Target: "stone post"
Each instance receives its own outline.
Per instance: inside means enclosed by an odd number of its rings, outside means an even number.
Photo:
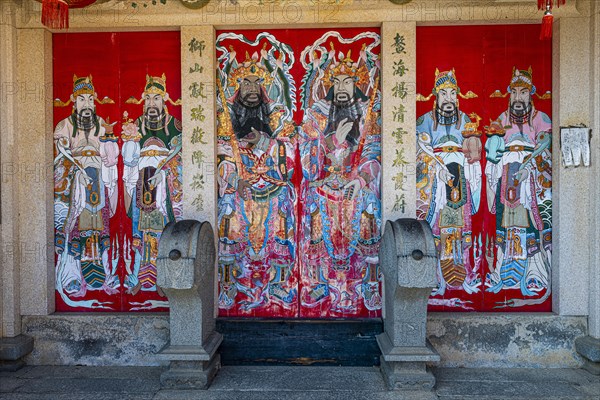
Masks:
[[[160,239],[157,262],[157,285],[161,287],[167,296],[170,304],[170,342],[159,352],[159,356],[170,361],[169,369],[161,375],[161,385],[166,388],[177,389],[207,389],[220,367],[220,356],[216,352],[222,341],[222,335],[215,331],[214,300],[214,273],[215,257],[214,234],[210,223],[190,220],[169,223],[165,228]]]
[[[24,365],[22,358],[33,350],[33,338],[21,333],[20,261],[23,255],[21,243],[18,239],[19,235],[19,225],[16,217],[19,213],[18,191],[26,164],[21,162],[16,155],[18,147],[18,117],[17,106],[23,94],[18,81],[19,73],[17,66],[17,3],[11,0],[0,0],[0,55],[0,91],[1,95],[0,104],[0,250],[0,370],[16,370]]]
[[[437,254],[432,233],[427,222],[409,218],[386,222],[384,233],[379,254],[384,280],[384,332],[376,338],[381,351],[381,370],[389,390],[423,390],[432,389],[435,383],[435,378],[426,368],[426,362],[437,362],[441,359],[426,338],[427,304],[429,296],[436,283]]]
[[[591,146],[590,183],[588,191],[589,195],[590,213],[585,216],[590,222],[590,233],[588,237],[590,253],[589,260],[588,328],[588,335],[575,339],[575,347],[577,351],[584,359],[584,368],[595,375],[600,375],[600,279],[596,278],[600,275],[600,262],[597,257],[600,252],[600,243],[598,239],[600,234],[600,107],[600,93],[597,89],[597,85],[590,85],[588,96],[581,96],[589,98],[590,126],[592,130]],[[589,52],[591,60],[589,82],[597,82],[600,77],[600,49],[598,45],[600,38],[600,5],[597,1],[581,2],[581,7],[590,7],[587,12],[590,16],[590,33]]]

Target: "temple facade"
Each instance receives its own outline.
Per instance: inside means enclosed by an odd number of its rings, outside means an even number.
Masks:
[[[293,324],[314,323],[319,337],[360,324],[372,337],[381,332],[386,286],[380,251],[387,221],[413,217],[428,223],[436,251],[435,284],[428,301],[426,335],[440,357],[439,365],[472,367],[599,367],[590,357],[600,344],[600,90],[600,3],[593,0],[569,0],[552,8],[553,22],[541,39],[543,12],[533,0],[446,1],[338,0],[192,0],[68,2],[68,30],[55,27],[56,19],[36,1],[1,0],[0,75],[0,289],[0,360],[7,365],[165,365],[157,354],[170,338],[168,294],[161,288],[157,265],[162,232],[170,222],[192,219],[210,223],[215,235],[214,287],[203,289],[214,301],[213,315],[229,349],[244,321],[257,328],[277,320]]]

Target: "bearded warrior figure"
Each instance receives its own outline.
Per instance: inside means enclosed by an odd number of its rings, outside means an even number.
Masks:
[[[546,300],[551,292],[549,284],[551,249],[551,121],[547,115],[534,107],[532,96],[537,92],[532,80],[532,70],[519,70],[515,68],[507,91],[510,96],[508,109],[499,116],[487,129],[486,156],[488,161],[485,172],[488,184],[487,197],[489,211],[496,214],[496,263],[492,267],[486,283],[490,292],[496,293],[503,289],[519,289],[523,296],[533,296],[546,288],[544,295],[537,299],[515,300],[508,305],[539,304]]]
[[[378,262],[381,220],[380,185],[381,168],[380,153],[379,96],[377,58],[364,44],[357,61],[352,60],[350,52],[336,54],[332,43],[329,52],[320,46],[309,48],[302,55],[309,58],[304,90],[305,115],[301,126],[302,143],[300,147],[304,179],[302,190],[303,204],[301,245],[303,289],[301,295],[301,306],[308,308],[327,308],[334,315],[340,316],[356,314],[362,310],[375,311],[381,308]],[[379,43],[379,36],[373,34],[374,45]]]
[[[218,115],[218,182],[219,270],[219,307],[230,315],[268,315],[267,310],[275,307],[293,315],[297,297],[297,279],[295,275],[295,193],[292,184],[295,130],[291,120],[293,101],[286,102],[282,87],[293,85],[283,51],[274,46],[268,50],[266,42],[260,53],[248,54],[243,62],[238,63],[232,46],[220,60],[223,66],[219,80],[219,98],[222,111]],[[273,58],[276,50],[281,53],[278,59]]]
[[[67,303],[76,306],[86,306],[86,302],[70,302],[65,293],[72,298],[85,296],[88,290],[102,290],[109,294],[115,294],[120,284],[115,272],[116,262],[111,264],[109,257],[110,241],[110,218],[115,212],[118,194],[117,181],[117,162],[119,154],[117,139],[112,132],[113,125],[96,115],[96,103],[113,103],[109,98],[98,101],[91,75],[84,77],[73,76],[73,92],[68,102],[55,101],[55,106],[65,106],[73,102],[73,114],[58,123],[54,132],[55,150],[56,157],[54,161],[55,191],[55,249],[58,254],[57,277],[57,288]]]
[[[472,244],[472,234],[471,217],[479,209],[482,174],[480,160],[481,144],[479,136],[478,123],[480,119],[475,113],[471,114],[473,121],[459,109],[458,95],[464,98],[476,97],[473,93],[461,94],[454,69],[441,72],[436,68],[434,86],[431,95],[426,98],[418,95],[419,100],[424,101],[435,96],[433,110],[417,118],[417,217],[426,220],[431,226],[439,252],[438,287],[434,295],[443,295],[447,289],[462,289],[469,293],[478,292],[481,280],[473,271],[468,251]]]
[[[132,247],[134,255],[133,261],[126,259],[127,274],[125,284],[130,294],[135,294],[140,290],[157,290],[162,297],[162,291],[156,285],[156,260],[160,235],[167,223],[182,218],[182,165],[181,154],[182,132],[181,122],[169,114],[165,103],[169,101],[174,105],[179,105],[181,101],[173,102],[169,97],[166,86],[166,78],[164,74],[160,77],[146,76],[146,84],[140,101],[130,98],[126,103],[144,104],[143,114],[133,122],[125,112],[122,132],[125,193],[125,206],[132,223]]]

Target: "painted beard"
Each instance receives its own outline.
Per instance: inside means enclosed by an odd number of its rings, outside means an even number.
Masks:
[[[513,116],[518,117],[522,117],[528,114],[531,110],[531,103],[525,104],[525,102],[521,101],[515,101],[510,103],[510,111]],[[519,106],[521,107],[516,107]]]
[[[333,104],[338,107],[343,107],[348,106],[352,103],[353,99],[353,98],[349,93],[345,92],[339,92],[334,94]]]
[[[247,102],[240,96],[232,105],[233,116],[232,117],[232,124],[237,138],[240,139],[246,137],[253,129],[267,133],[270,137],[274,136],[269,125],[270,115],[268,105],[262,101],[262,100],[259,96],[257,102]],[[244,97],[247,98],[248,94]]]
[[[446,102],[436,105],[436,112],[438,123],[445,125],[451,125],[457,122],[458,116],[458,109],[454,103]],[[447,110],[449,111],[444,110],[444,106],[451,105],[453,106],[452,110]]]
[[[80,110],[76,110],[76,121],[78,129],[82,129],[87,134],[96,126],[97,122],[97,116],[94,108],[87,107]]]
[[[165,118],[166,116],[165,109],[160,110],[156,107],[147,107],[144,113],[144,122],[146,127],[154,130],[162,128],[164,125]]]
[[[240,102],[245,106],[249,108],[253,108],[258,107],[261,103],[262,101],[260,95],[256,93],[248,93],[243,96],[240,96]]]

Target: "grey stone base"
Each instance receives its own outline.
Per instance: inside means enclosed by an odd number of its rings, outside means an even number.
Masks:
[[[581,368],[584,360],[575,349],[575,339],[588,334],[586,316],[561,316],[549,313],[428,313],[427,336],[441,357],[440,367],[483,368]],[[168,362],[156,353],[169,342],[169,318],[167,313],[156,314],[146,313],[98,314],[83,313],[79,314],[56,314],[48,316],[23,316],[23,333],[35,339],[35,349],[23,359],[28,365],[151,366],[167,366]]]
[[[6,371],[10,372],[14,372],[20,369],[26,365],[24,361],[20,359],[15,361],[10,361],[0,360],[0,372]]]
[[[33,350],[34,344],[34,340],[32,337],[24,335],[17,335],[19,336],[8,338],[0,337],[0,371],[16,371],[25,365],[23,358]]]
[[[382,353],[380,360],[380,369],[388,390],[416,391],[433,390],[435,383],[435,378],[432,373],[427,370],[426,363],[436,363],[440,361],[440,356],[427,340],[426,346],[394,346],[391,341],[388,334],[385,332],[377,336],[377,341]]]
[[[220,355],[216,354],[210,361],[171,361],[169,369],[162,374],[160,378],[161,386],[164,389],[191,390],[194,389],[208,389],[214,378],[221,367],[220,360]]]
[[[583,368],[589,372],[595,375],[600,375],[600,339],[589,336],[583,336],[585,337],[580,337],[575,340],[575,347],[577,351],[584,359],[584,363]]]
[[[217,332],[213,332],[202,346],[194,346],[190,345],[184,346],[174,346],[170,344],[166,345],[159,353],[159,357],[170,360],[169,369],[162,374],[160,379],[162,388],[167,389],[187,390],[196,389],[207,389],[211,383],[221,366],[220,355],[216,352],[223,340],[223,335]]]
[[[380,367],[382,374],[388,390],[416,391],[433,390],[435,383],[435,376],[429,371],[428,371],[424,362],[390,362],[386,361],[382,355]]]
[[[169,313],[121,313],[117,314],[81,313],[70,313],[68,314],[55,314],[47,316],[23,316],[23,333],[35,338],[35,348],[24,360],[29,365],[76,365],[99,366],[167,366],[169,362],[156,355],[169,341]]]
[[[440,367],[481,368],[581,368],[583,361],[576,351],[574,344],[576,338],[587,334],[587,316],[562,316],[551,313],[461,313],[428,313],[427,336],[441,357]]]

